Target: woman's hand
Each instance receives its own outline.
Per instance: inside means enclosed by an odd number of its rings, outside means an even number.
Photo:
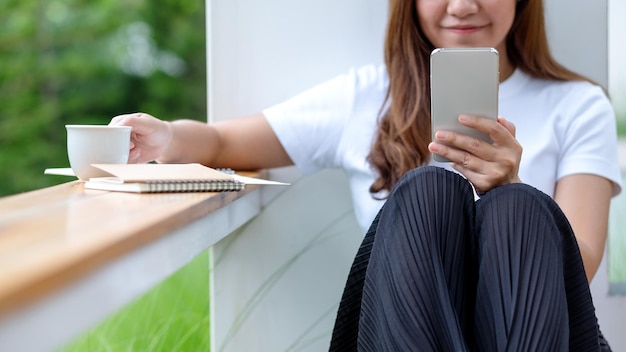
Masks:
[[[498,117],[497,121],[482,117],[466,115],[459,115],[459,122],[465,126],[478,130],[486,134],[492,139],[493,143],[487,143],[476,138],[450,131],[437,131],[433,142],[429,143],[429,150],[433,153],[440,155],[452,161],[451,166],[462,174],[471,182],[478,193],[486,192],[495,187],[506,184],[521,182],[518,175],[519,166],[523,149],[515,137],[515,128],[514,124],[502,117]]]
[[[131,114],[120,115],[113,118],[108,125],[132,126],[129,160],[129,163],[143,163],[159,159],[166,151],[172,139],[173,132],[170,123],[165,121],[160,120],[150,115],[142,113],[135,113]]]

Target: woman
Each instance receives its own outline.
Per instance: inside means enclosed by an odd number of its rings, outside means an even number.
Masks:
[[[549,53],[544,26],[542,0],[392,0],[385,49],[385,66],[366,66],[325,83],[260,114],[210,125],[189,121],[164,122],[142,113],[116,116],[111,123],[134,126],[130,162],[201,162],[210,166],[249,169],[296,165],[306,172],[342,167],[349,175],[357,219],[364,229],[370,228],[366,240],[375,242],[370,251],[365,250],[362,281],[352,275],[348,285],[357,293],[356,312],[358,328],[342,324],[343,303],[333,344],[370,350],[565,349],[600,344],[587,282],[592,279],[603,256],[610,198],[620,191],[614,118],[610,104],[600,88],[557,64]],[[428,57],[435,47],[495,47],[500,53],[500,115],[497,122],[476,116],[459,116],[460,123],[488,134],[494,142],[489,144],[448,131],[438,131],[430,142],[429,72]],[[433,163],[429,153],[437,153],[453,161],[450,165]],[[484,198],[474,202],[474,190]]]

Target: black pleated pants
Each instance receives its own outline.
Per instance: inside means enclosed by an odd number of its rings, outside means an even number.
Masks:
[[[331,343],[331,351],[496,351],[589,351],[610,350],[599,332],[594,309],[578,246],[567,219],[550,197],[527,185],[515,184],[497,187],[475,202],[471,186],[464,178],[455,173],[437,167],[420,167],[409,172],[398,182],[367,234],[353,264],[339,309]]]

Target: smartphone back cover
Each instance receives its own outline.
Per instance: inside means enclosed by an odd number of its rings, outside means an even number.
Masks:
[[[478,131],[462,126],[458,121],[458,115],[465,114],[481,116],[496,119],[498,114],[498,91],[499,81],[498,52],[493,48],[453,49],[443,48],[434,50],[431,56],[431,104],[432,132],[434,137],[435,131],[445,129],[473,136],[485,141],[491,142],[489,137]],[[447,161],[440,157],[434,156],[435,160]]]

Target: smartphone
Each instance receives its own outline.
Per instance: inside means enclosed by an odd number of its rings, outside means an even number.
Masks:
[[[466,134],[491,143],[489,136],[478,131],[462,125],[458,122],[458,115],[463,114],[473,115],[496,119],[498,115],[499,59],[498,51],[493,48],[439,48],[432,51],[430,58],[431,110],[431,127],[433,139],[436,130],[448,130]],[[433,159],[442,162],[449,162],[446,158],[433,154]]]

